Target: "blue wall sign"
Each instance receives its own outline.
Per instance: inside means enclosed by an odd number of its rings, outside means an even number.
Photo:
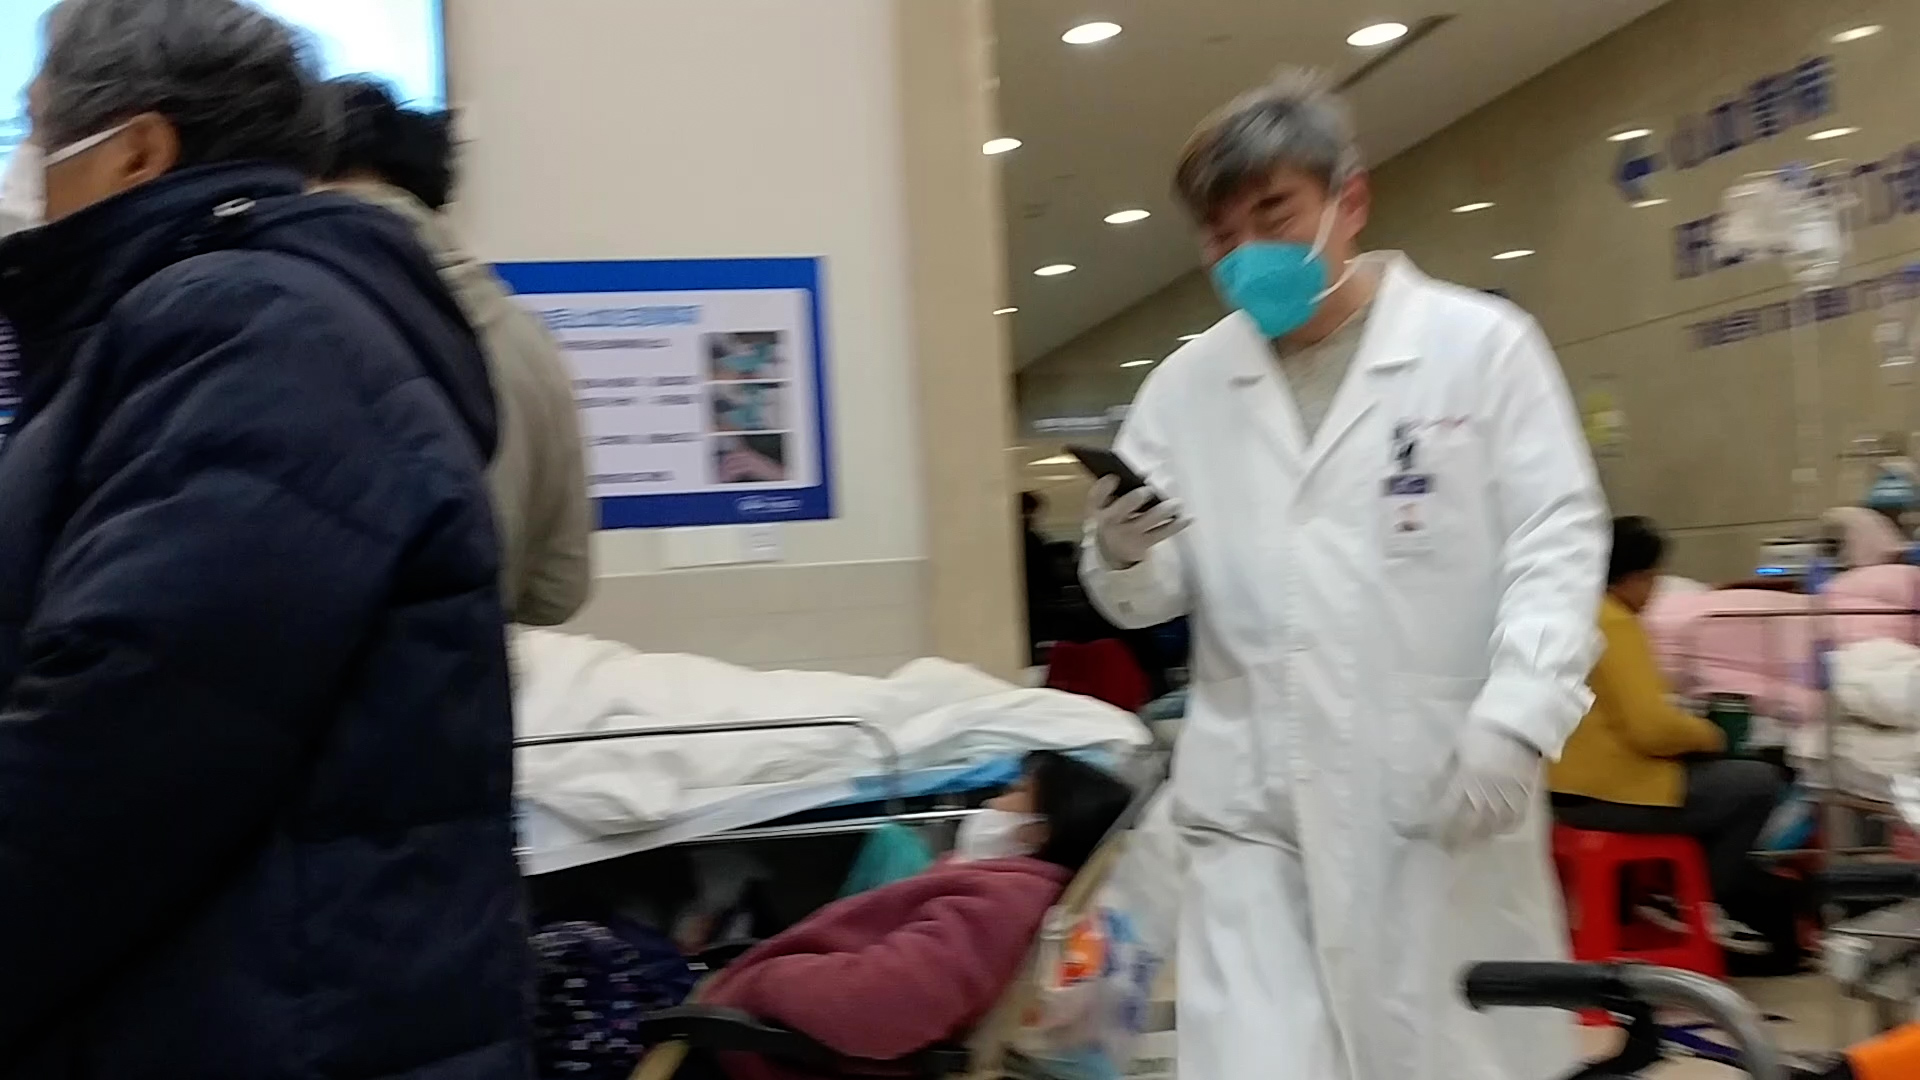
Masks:
[[[557,338],[572,366],[588,458],[589,483],[604,529],[750,524],[831,518],[833,510],[822,260],[811,258],[503,264],[496,269]]]

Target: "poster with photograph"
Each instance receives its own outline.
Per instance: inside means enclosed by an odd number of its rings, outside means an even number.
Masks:
[[[599,507],[602,528],[648,528],[818,520],[833,516],[819,263],[817,259],[722,260],[505,264],[497,269],[555,336],[570,362],[587,447],[590,490]]]

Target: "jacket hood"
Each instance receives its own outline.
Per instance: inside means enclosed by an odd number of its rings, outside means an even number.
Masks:
[[[307,194],[303,176],[276,166],[241,164],[197,167],[178,171],[45,226],[24,231],[0,241],[0,313],[14,325],[21,347],[21,366],[29,396],[53,384],[86,337],[129,292],[173,264],[216,251],[273,251],[319,264],[355,289],[405,340],[428,378],[439,386],[487,458],[497,441],[494,402],[483,358],[472,330],[404,220],[343,194]],[[443,317],[420,319],[421,304]]]

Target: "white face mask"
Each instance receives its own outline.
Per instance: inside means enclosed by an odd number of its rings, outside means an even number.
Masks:
[[[1035,845],[1018,835],[1029,825],[1041,823],[1042,819],[1038,815],[1016,813],[988,808],[967,817],[960,825],[956,838],[954,856],[962,861],[977,861],[1031,855],[1036,850]]]
[[[0,236],[45,222],[45,173],[48,168],[81,155],[127,129],[131,122],[125,122],[70,144],[52,153],[44,153],[37,144],[25,140],[17,145],[0,180]]]

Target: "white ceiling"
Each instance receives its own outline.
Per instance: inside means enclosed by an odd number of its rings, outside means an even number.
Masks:
[[[1656,7],[1665,0],[1365,0],[1366,7],[1343,0],[996,0],[1001,128],[1025,145],[996,159],[1005,172],[1009,275],[1016,360],[1022,367],[1193,269],[1196,255],[1186,222],[1168,195],[1171,169],[1196,121],[1282,64],[1312,65],[1342,80],[1378,51],[1347,47],[1345,37],[1360,26],[1389,19],[1415,26],[1427,16],[1456,16],[1361,81],[1350,93],[1370,160],[1377,163],[1417,143],[1577,51]],[[1101,44],[1075,47],[1059,40],[1066,29],[1095,19],[1119,23],[1125,33]],[[1106,214],[1133,206],[1153,211],[1151,220],[1121,228],[1102,223]],[[1039,266],[1065,262],[1079,266],[1076,273],[1044,280],[1031,275]]]

